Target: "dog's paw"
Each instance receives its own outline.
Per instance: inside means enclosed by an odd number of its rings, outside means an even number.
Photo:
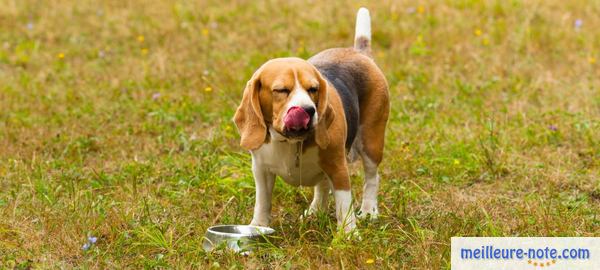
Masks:
[[[310,206],[307,210],[306,208],[300,216],[300,220],[304,220],[311,216],[315,215],[319,210],[318,208]]]
[[[343,231],[345,233],[350,233],[356,230],[357,226],[356,225],[356,219],[354,213],[353,213],[346,218],[342,220],[338,220],[337,226],[339,231]]]
[[[350,241],[354,240],[361,241],[362,239],[361,235],[356,227],[350,228],[347,227],[343,229],[340,228],[335,237],[341,240]]]
[[[376,220],[378,217],[378,209],[376,203],[375,204],[369,203],[363,203],[360,210],[358,211],[357,216],[360,219],[364,219],[369,218],[369,220]]]
[[[249,225],[254,226],[269,227],[270,222],[266,220],[261,220],[253,219]]]
[[[355,229],[348,233],[347,234],[347,239],[352,240],[362,241],[362,238],[358,230],[356,229]]]

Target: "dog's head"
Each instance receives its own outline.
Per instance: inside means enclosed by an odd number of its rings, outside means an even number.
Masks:
[[[271,129],[290,140],[303,140],[314,133],[316,142],[323,150],[329,143],[329,137],[327,129],[333,118],[333,110],[328,101],[328,83],[314,66],[302,59],[296,58],[277,58],[269,61],[259,68],[248,82],[244,91],[242,100],[234,116],[234,121],[241,135],[240,145],[247,150],[257,149],[267,140],[267,130]]]

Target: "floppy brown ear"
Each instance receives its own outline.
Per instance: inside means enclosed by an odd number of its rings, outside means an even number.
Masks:
[[[330,140],[329,132],[328,130],[335,117],[335,113],[331,105],[328,100],[328,96],[329,86],[326,80],[317,72],[317,76],[319,81],[317,112],[318,116],[318,121],[317,126],[315,132],[315,140],[317,144],[321,149],[325,149],[328,147]]]
[[[241,136],[241,140],[240,143],[241,147],[247,150],[253,150],[259,148],[264,142],[266,138],[266,126],[260,105],[259,96],[259,91],[261,86],[260,79],[260,70],[259,68],[247,83],[246,87],[243,93],[243,97],[241,103],[237,109],[234,117],[234,121]]]

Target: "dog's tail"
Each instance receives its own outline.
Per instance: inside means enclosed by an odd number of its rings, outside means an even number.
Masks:
[[[370,15],[368,9],[361,7],[357,13],[356,19],[355,34],[354,49],[360,52],[366,53],[366,54],[370,55],[371,49],[371,22]]]

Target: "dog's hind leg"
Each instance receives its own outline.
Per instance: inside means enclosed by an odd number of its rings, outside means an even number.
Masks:
[[[365,177],[363,187],[363,196],[360,210],[358,214],[358,218],[364,218],[368,216],[372,219],[376,219],[378,215],[378,203],[377,198],[380,181],[380,177],[378,171],[378,164],[371,160],[371,159],[365,152],[361,152],[361,156],[363,165]]]
[[[387,86],[385,79],[381,79],[376,83],[371,83],[365,99],[369,99],[369,102],[365,102],[361,104],[361,124],[359,130],[359,141],[356,146],[362,160],[365,177],[363,189],[363,196],[360,210],[359,217],[363,218],[370,215],[372,219],[377,218],[378,212],[377,197],[380,181],[380,177],[378,171],[378,167],[383,158],[385,131],[389,113],[389,103]],[[380,72],[372,72],[371,77],[377,76],[384,77]]]

